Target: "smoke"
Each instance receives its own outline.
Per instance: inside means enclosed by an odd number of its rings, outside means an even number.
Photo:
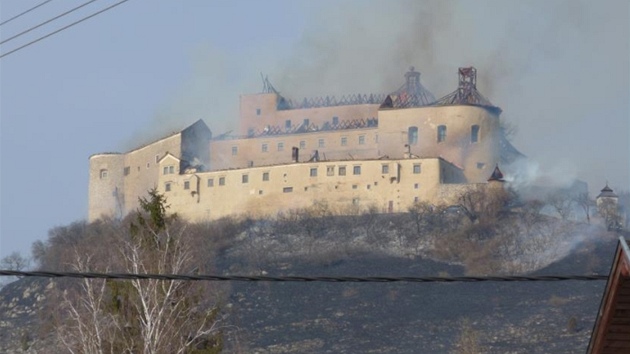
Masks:
[[[473,65],[478,69],[478,90],[505,112],[503,117],[519,127],[519,133],[514,139],[515,146],[537,163],[520,169],[530,181],[543,174],[561,180],[570,175],[588,181],[592,193],[608,179],[613,187],[630,189],[629,109],[627,103],[629,95],[629,4],[622,0],[604,2],[563,0],[542,2],[468,1],[323,1],[303,4],[306,20],[303,28],[291,29],[302,33],[297,42],[283,42],[272,37],[245,53],[227,53],[205,43],[192,53],[190,77],[155,115],[155,127],[180,129],[187,123],[203,117],[215,134],[238,127],[238,95],[260,91],[260,72],[266,73],[273,84],[285,97],[300,100],[304,97],[361,93],[389,93],[402,86],[404,74],[412,64],[420,72],[423,85],[438,98],[457,89],[457,67]]]

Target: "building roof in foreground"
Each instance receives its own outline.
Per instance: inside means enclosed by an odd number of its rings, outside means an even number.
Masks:
[[[628,240],[620,237],[614,260],[602,300],[589,345],[587,354],[613,354],[630,353],[630,250],[628,246]]]

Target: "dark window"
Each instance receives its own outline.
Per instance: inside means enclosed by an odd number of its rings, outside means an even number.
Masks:
[[[256,111],[256,115],[260,115],[261,113],[261,109],[257,108]]]
[[[284,149],[284,144],[283,142],[279,142],[277,145],[277,150],[279,151],[283,151]]]
[[[243,174],[242,177],[242,183],[244,183],[244,184],[248,183],[248,176],[247,174]]]
[[[310,171],[310,177],[316,177],[317,175],[317,168],[311,168]]]
[[[325,146],[325,140],[322,138],[321,137],[318,141],[318,147],[320,148],[324,148]]]
[[[155,158],[155,162],[158,163],[160,158],[159,155],[156,155]]]
[[[169,174],[174,174],[174,166],[169,166]]]
[[[361,173],[361,166],[353,166],[353,174],[356,175],[360,175]]]
[[[413,173],[416,174],[420,174],[421,172],[421,164],[414,164],[413,167]]]
[[[220,186],[224,186],[225,184],[225,177],[220,177],[219,180],[219,184]]]
[[[389,172],[389,165],[385,164],[383,165],[382,166],[382,174],[388,174]]]
[[[262,143],[261,151],[264,152],[268,152],[268,144],[264,143],[263,145]]]
[[[419,184],[417,183],[414,184],[414,189],[419,189]]]
[[[479,125],[472,125],[471,128],[471,143],[475,143],[478,142],[479,138]]]
[[[337,125],[339,122],[339,118],[337,116],[333,116],[335,117],[332,117],[332,123],[333,125]]]
[[[327,176],[334,176],[334,166],[327,166]]]
[[[352,189],[358,189],[358,185],[354,184],[353,186],[352,184]]]
[[[347,137],[341,137],[341,146],[346,146],[347,144]]]
[[[418,141],[418,128],[414,126],[408,128],[408,144],[411,145],[417,145]]]
[[[308,127],[310,124],[310,120],[307,118],[306,117],[303,121],[303,125],[306,127]]]
[[[264,181],[269,181],[269,172],[263,172],[262,179]]]
[[[214,185],[214,180],[213,178],[209,178],[207,181],[207,186],[209,187],[213,187]]]
[[[232,155],[237,155],[238,151],[238,147],[237,146],[233,146],[232,149]]]
[[[438,128],[437,133],[438,133],[437,137],[437,141],[439,142],[443,142],[447,139],[446,138],[447,129],[445,125],[439,125]]]
[[[186,190],[190,189],[190,183],[189,181],[185,181],[184,184],[184,189]]]
[[[304,149],[306,148],[306,144],[305,141],[300,141],[299,146],[300,149]]]
[[[285,127],[286,129],[290,129],[291,127],[291,120],[286,120],[285,123]]]
[[[365,137],[364,135],[360,135],[359,138],[359,145],[364,145],[365,143]]]
[[[165,183],[165,190],[166,192],[170,192],[171,190],[171,183]]]
[[[124,175],[126,176],[130,174],[130,167],[124,167]]]
[[[101,169],[100,172],[100,177],[101,179],[105,179],[108,178],[108,170],[106,169]]]
[[[345,176],[346,174],[346,166],[339,166],[338,171],[339,176]]]
[[[163,174],[165,175],[169,173],[168,171],[168,167],[166,165],[163,169]]]
[[[283,189],[283,193],[289,193],[293,191],[293,188],[291,187],[284,187]]]
[[[477,164],[477,168],[479,169],[483,169],[485,167],[485,163],[481,162],[478,162]]]

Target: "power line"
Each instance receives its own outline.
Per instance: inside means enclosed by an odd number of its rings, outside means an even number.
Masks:
[[[28,13],[29,12],[34,10],[41,6],[42,6],[51,1],[53,0],[47,0],[43,2],[21,13],[7,20],[0,23],[0,27],[1,26]]]
[[[35,26],[28,29],[0,42],[0,45],[12,40],[29,32],[36,29],[57,19],[77,10],[93,2],[98,1],[96,0],[91,0],[78,6],[59,15],[41,23]]]
[[[244,276],[234,275],[230,276],[212,275],[159,274],[108,273],[78,272],[23,271],[5,270],[0,270],[0,276],[13,276],[59,278],[105,279],[114,280],[132,280],[141,279],[195,281],[229,281],[252,282],[295,282],[358,283],[451,283],[474,282],[520,282],[541,281],[545,282],[554,281],[567,281],[571,280],[580,281],[607,280],[608,275],[553,275],[531,276],[489,276],[473,277],[469,276],[463,277],[338,277],[325,277],[317,276],[313,277],[297,276]]]
[[[48,34],[38,38],[28,43],[10,51],[6,53],[0,55],[0,59],[8,55],[18,51],[22,49],[38,42],[53,35],[71,27],[91,18],[96,16],[117,6],[126,2],[130,0],[123,0],[90,15],[72,23],[59,29]]]

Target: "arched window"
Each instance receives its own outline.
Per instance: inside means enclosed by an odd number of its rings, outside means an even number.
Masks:
[[[414,126],[408,128],[408,144],[411,145],[417,145],[418,141],[418,128]]]
[[[445,125],[439,125],[437,131],[437,142],[444,142],[446,139],[446,135],[447,129]]]
[[[472,125],[471,128],[471,143],[475,143],[479,141],[479,125]]]

